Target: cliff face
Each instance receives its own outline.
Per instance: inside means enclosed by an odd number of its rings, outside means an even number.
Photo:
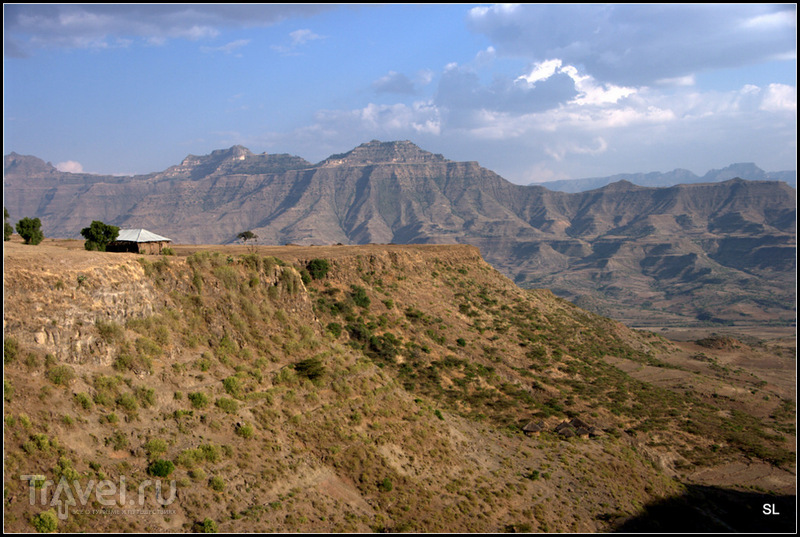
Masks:
[[[542,187],[514,185],[474,162],[454,162],[424,151],[409,142],[372,142],[314,165],[289,155],[255,155],[239,145],[201,157],[190,155],[179,165],[157,174],[124,179],[59,173],[37,160],[17,155],[6,157],[5,198],[12,217],[39,216],[47,236],[78,237],[79,230],[95,219],[123,227],[144,227],[174,239],[177,243],[214,244],[234,242],[241,231],[252,230],[263,244],[468,243],[479,247],[488,262],[525,287],[546,287],[589,308],[635,323],[648,319],[663,323],[695,321],[712,309],[720,320],[786,321],[793,318],[796,217],[795,191],[783,183],[734,180],[718,183],[684,185],[668,188],[645,188],[621,181],[594,191],[571,194],[550,191]]]
[[[690,499],[691,522],[674,530],[783,529],[783,519],[718,523],[719,505],[705,505],[722,477],[780,492],[793,485],[791,442],[768,432],[790,428],[794,418],[771,376],[723,373],[712,348],[705,349],[704,361],[685,359],[680,368],[663,361],[685,355],[666,341],[583,311],[549,292],[522,290],[483,261],[476,247],[461,245],[176,248],[176,256],[157,258],[120,253],[101,254],[46,241],[35,248],[12,242],[4,248],[4,381],[5,531],[30,531],[38,515],[51,509],[66,513],[58,531],[189,531],[216,526],[220,531],[363,532],[609,531],[642,514],[641,507],[680,499],[686,480],[708,486],[701,500]],[[121,511],[113,516],[62,496],[53,503],[55,485],[38,489],[31,503],[26,476],[45,476],[39,484],[67,477],[95,502],[89,483],[127,481],[128,497],[113,492],[104,499]],[[568,438],[555,428],[576,416],[593,430]],[[161,479],[167,503],[160,503],[152,487],[137,497],[138,486]],[[521,429],[532,420],[545,426],[538,436],[525,436]],[[638,520],[640,528],[663,528],[664,520]],[[782,496],[766,500],[789,512]],[[732,509],[756,500],[733,497]]]

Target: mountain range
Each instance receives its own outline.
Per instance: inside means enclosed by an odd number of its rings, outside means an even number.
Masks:
[[[688,322],[792,322],[795,317],[796,254],[796,191],[784,182],[732,180],[657,188],[638,186],[625,179],[585,193],[558,192],[542,186],[515,185],[475,162],[454,162],[409,143],[372,141],[314,164],[294,155],[254,154],[240,145],[201,156],[191,155],[163,172],[130,177],[64,173],[37,158],[13,153],[4,157],[4,202],[12,218],[40,217],[46,237],[79,238],[79,230],[96,220],[122,227],[143,227],[184,244],[229,244],[245,229],[256,233],[259,244],[467,243],[478,247],[486,260],[522,287],[545,287],[587,309],[634,324],[684,324]]]
[[[618,181],[627,181],[640,186],[655,187],[667,187],[679,184],[709,183],[720,182],[736,178],[758,181],[782,181],[796,189],[796,171],[765,172],[753,163],[736,163],[723,168],[711,170],[701,177],[688,170],[678,169],[664,173],[659,172],[618,174],[612,176],[591,178],[552,181],[544,183],[531,183],[540,185],[552,190],[573,193],[596,189]]]

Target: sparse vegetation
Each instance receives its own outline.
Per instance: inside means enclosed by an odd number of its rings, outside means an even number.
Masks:
[[[162,271],[150,269],[152,300],[146,308],[132,310],[128,301],[66,321],[66,306],[48,312],[77,344],[47,356],[28,333],[14,328],[5,337],[7,472],[24,473],[31,461],[45,461],[49,479],[57,475],[169,477],[177,482],[184,531],[459,532],[613,530],[616,511],[630,517],[649,503],[681,493],[681,485],[654,466],[634,444],[674,454],[689,469],[744,458],[790,468],[795,456],[788,443],[796,408],[706,348],[706,360],[684,359],[668,344],[583,311],[542,291],[521,291],[473,259],[466,263],[446,248],[441,256],[337,257],[334,270],[316,278],[306,260],[331,253],[286,259],[208,252],[176,257]],[[575,416],[597,427],[603,436],[565,440],[553,428]],[[104,531],[150,530],[136,517],[118,526],[112,517],[81,517],[82,528]],[[124,268],[118,283],[108,284],[109,273],[87,269],[92,289],[125,285]],[[7,520],[7,529],[30,529],[31,514],[14,503],[7,507],[22,523]],[[52,304],[91,307],[60,298],[70,292],[40,285]],[[544,420],[545,431],[527,438],[521,430],[531,420]],[[685,386],[654,383],[665,372],[686,377]],[[765,406],[761,422],[741,409],[754,400]],[[747,386],[738,399],[722,396],[721,386]],[[7,481],[10,495],[25,497],[28,485]],[[702,379],[719,393],[687,386]],[[30,403],[59,409],[51,416]],[[70,440],[78,432],[85,436],[85,446]],[[9,319],[26,326],[20,315],[12,310]],[[309,273],[305,288],[299,283],[302,269]],[[355,507],[369,504],[369,515]]]

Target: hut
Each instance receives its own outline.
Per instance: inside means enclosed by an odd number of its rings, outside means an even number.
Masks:
[[[526,425],[523,429],[524,433],[529,436],[537,435],[544,430],[545,427],[543,421],[535,422],[532,421]]]
[[[143,254],[160,254],[164,248],[171,244],[171,239],[156,234],[144,229],[121,229],[116,240],[108,245],[107,251],[114,252],[129,252]]]

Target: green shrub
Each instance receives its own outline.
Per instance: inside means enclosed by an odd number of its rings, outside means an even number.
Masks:
[[[143,408],[148,408],[155,405],[155,391],[151,388],[147,388],[143,386],[137,386],[134,390],[135,395],[141,404]]]
[[[232,267],[225,265],[224,265],[213,268],[212,272],[227,289],[237,289],[239,282],[239,276],[236,270]]]
[[[209,487],[215,491],[220,492],[225,489],[225,484],[222,478],[218,476],[213,476],[209,481]]]
[[[120,325],[112,321],[106,322],[100,320],[96,320],[95,325],[99,332],[101,339],[107,343],[111,343],[121,341],[124,337],[124,330]]]
[[[393,488],[393,484],[391,480],[387,477],[382,480],[378,485],[378,489],[384,492],[388,492],[392,490]]]
[[[342,330],[342,326],[338,323],[332,322],[327,325],[326,329],[337,339],[341,336]]]
[[[209,518],[205,518],[199,531],[203,533],[218,533],[218,527],[215,521]]]
[[[12,385],[6,380],[4,378],[4,401],[9,402],[12,400],[14,393],[14,389]]]
[[[223,382],[223,386],[226,392],[234,397],[239,398],[241,397],[241,389],[242,391],[241,381],[235,376],[224,378]]]
[[[174,465],[171,461],[162,459],[158,459],[149,466],[147,471],[149,475],[157,477],[168,477],[174,470]]]
[[[327,276],[330,266],[327,260],[323,259],[313,259],[305,266],[312,279],[317,280],[321,279]]]
[[[188,395],[188,397],[191,403],[194,408],[201,409],[207,407],[209,403],[209,399],[207,395],[201,392],[193,392]]]
[[[293,366],[298,375],[307,378],[312,381],[317,379],[324,375],[325,372],[325,368],[320,359],[316,358],[310,358],[296,363]]]
[[[90,410],[93,405],[92,399],[85,393],[82,392],[75,394],[74,399],[75,403],[85,410]]]
[[[135,412],[138,408],[138,404],[137,399],[132,393],[123,393],[116,398],[116,404],[124,410],[129,413]]]
[[[143,446],[148,458],[154,458],[167,452],[167,442],[159,438],[150,439],[150,440]]]
[[[246,424],[237,424],[235,428],[235,434],[243,438],[248,439],[252,438],[254,433],[254,429],[251,425],[244,423]]]
[[[4,338],[4,363],[7,364],[13,362],[16,358],[19,352],[19,345],[15,338],[10,337]]]
[[[216,406],[225,412],[231,414],[235,414],[238,410],[238,403],[233,399],[223,397],[216,399]]]
[[[54,509],[42,512],[32,517],[31,522],[38,533],[54,533],[58,528],[58,518]]]
[[[371,301],[367,295],[366,290],[362,287],[355,285],[351,285],[351,291],[350,296],[356,306],[360,307],[364,309],[368,309],[370,305]]]
[[[72,367],[65,365],[59,365],[47,371],[46,376],[52,383],[57,385],[66,386],[75,378],[75,373]]]

